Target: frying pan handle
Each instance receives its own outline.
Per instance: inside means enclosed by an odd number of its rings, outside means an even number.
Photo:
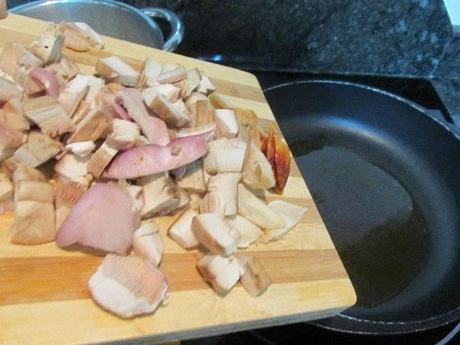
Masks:
[[[438,118],[440,120],[459,135],[460,135],[460,114],[459,110],[455,111],[446,104],[446,100],[442,93],[440,89],[438,89],[433,81],[431,81],[431,86],[437,95],[438,99],[442,105],[442,111],[434,111],[430,109],[423,107],[426,111]]]
[[[425,111],[437,119],[448,127],[453,131],[460,135],[460,116],[455,116],[447,112],[443,112],[438,110],[430,109],[423,107],[422,107]]]
[[[174,51],[177,47],[182,41],[184,34],[184,25],[181,19],[173,12],[167,9],[155,7],[149,7],[147,8],[142,8],[141,11],[146,15],[152,18],[157,18],[162,19],[167,21],[171,28],[171,32],[168,38],[164,41],[163,49],[167,51]]]

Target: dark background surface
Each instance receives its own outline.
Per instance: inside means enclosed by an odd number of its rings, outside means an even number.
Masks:
[[[442,0],[318,0],[300,1],[296,0],[272,1],[263,0],[243,1],[193,0],[160,0],[156,1],[124,1],[141,6],[156,4],[176,11],[191,30],[186,32],[184,43],[180,50],[188,55],[212,58],[215,54],[222,55],[224,61],[244,68],[317,72],[357,73],[361,74],[378,73],[398,75],[428,76],[434,73],[453,34]]]
[[[225,63],[256,70],[275,70],[305,72],[359,74],[378,74],[422,77],[439,76],[451,76],[451,69],[459,66],[455,58],[459,47],[457,41],[451,42],[454,34],[442,0],[275,0],[228,1],[212,0],[127,0],[122,1],[137,7],[159,6],[168,8],[176,12],[184,21],[186,30],[184,41],[177,52],[192,56],[218,60],[222,59]],[[9,8],[29,1],[23,0],[8,0]]]
[[[235,333],[224,336],[214,337],[203,339],[197,339],[183,342],[183,345],[241,345],[245,344],[258,345],[291,345],[295,344],[299,345],[303,344],[316,345],[332,345],[336,344],[345,345],[434,345],[446,336],[452,328],[451,325],[440,328],[434,331],[426,332],[422,332],[414,335],[398,336],[375,336],[373,337],[361,335],[340,334],[322,329],[306,323],[284,326],[267,328],[265,329]],[[460,339],[456,336],[449,344],[457,344]]]

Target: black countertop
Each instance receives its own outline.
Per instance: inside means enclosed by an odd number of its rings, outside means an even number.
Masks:
[[[185,38],[177,52],[185,55],[219,61],[243,68],[258,70],[269,70],[317,73],[358,74],[377,74],[416,77],[430,77],[436,75],[438,68],[441,76],[457,66],[457,44],[451,45],[454,33],[442,0],[310,0],[306,1],[292,0],[263,0],[241,1],[199,0],[124,0],[124,2],[137,7],[159,6],[168,8],[176,12],[185,23]],[[26,0],[8,0],[9,8],[29,1]]]
[[[169,8],[179,14],[185,23],[186,31],[184,42],[178,51],[187,55],[220,61],[240,67],[261,70],[269,70],[326,73],[366,74],[381,74],[426,77],[434,74],[453,36],[453,31],[442,0],[311,0],[307,1],[289,0],[263,0],[223,2],[218,0],[128,0],[124,2],[140,7],[156,5]]]
[[[217,0],[123,0],[127,3],[137,7],[154,6],[166,7],[176,12],[185,23],[185,38],[177,52],[189,56],[196,57],[251,71],[282,72],[300,73],[296,78],[302,78],[305,74],[334,75],[341,79],[354,75],[358,81],[374,76],[382,76],[430,80],[442,103],[444,110],[460,123],[460,37],[453,30],[442,0],[311,0],[307,1],[289,0],[284,1],[266,0],[223,2]]]

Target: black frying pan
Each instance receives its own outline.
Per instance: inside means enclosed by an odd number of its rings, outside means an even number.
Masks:
[[[415,332],[440,326],[460,319],[460,137],[453,128],[414,103],[380,90],[344,82],[309,81],[280,85],[266,90],[266,97],[274,112],[354,285],[358,298],[358,304],[335,317],[314,322],[324,327],[347,332],[385,334]]]

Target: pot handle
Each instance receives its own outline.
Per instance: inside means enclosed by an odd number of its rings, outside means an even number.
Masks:
[[[168,38],[164,41],[163,49],[167,51],[174,51],[181,42],[183,38],[184,32],[184,26],[182,20],[173,12],[167,9],[155,7],[151,7],[147,8],[142,8],[141,11],[146,15],[152,18],[159,18],[167,21],[171,28],[171,33]]]

